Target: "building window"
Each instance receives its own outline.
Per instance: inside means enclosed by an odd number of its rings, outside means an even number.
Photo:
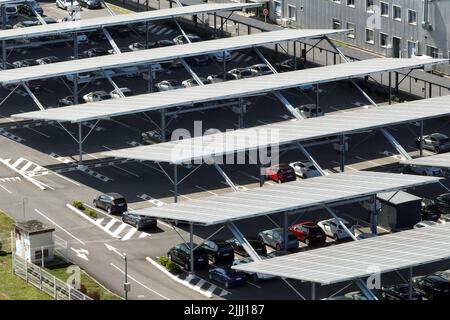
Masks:
[[[341,29],[341,21],[337,19],[332,19],[332,28],[335,29]]]
[[[439,58],[439,49],[436,47],[431,46],[427,45],[426,48],[426,55],[431,57],[434,58]]]
[[[366,29],[366,42],[370,44],[374,44],[374,30],[372,29]]]
[[[290,5],[288,5],[288,18],[294,21],[296,21],[296,6]]]
[[[38,259],[42,259],[42,250],[36,250],[35,253],[35,259],[40,260]],[[44,258],[48,258],[49,254],[48,248],[43,250],[44,254]]]
[[[374,0],[366,0],[366,11],[372,13],[374,12]]]
[[[355,31],[356,25],[353,23],[351,23],[347,22],[346,24],[346,28],[349,29],[350,29],[352,30],[347,33],[347,37],[350,38],[355,39]]]
[[[413,10],[409,9],[408,10],[408,24],[417,25],[417,12]]]
[[[355,8],[355,0],[347,0],[347,6]]]
[[[281,17],[281,3],[277,1],[274,1],[274,9],[276,16]]]
[[[401,21],[402,18],[401,13],[401,7],[399,6],[393,5],[393,19],[399,21]]]
[[[381,16],[385,17],[389,17],[389,4],[384,2],[380,2],[380,11]]]
[[[384,47],[384,48],[388,47],[389,44],[388,35],[383,33],[380,33],[380,47]]]

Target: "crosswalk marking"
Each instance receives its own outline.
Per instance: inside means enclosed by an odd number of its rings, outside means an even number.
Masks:
[[[119,235],[128,225],[124,223],[120,224],[118,228],[114,231],[113,230],[113,234],[112,232],[113,236],[119,236]]]
[[[27,169],[31,167],[33,164],[32,162],[28,162],[18,171],[22,173],[23,173],[27,171]]]
[[[0,181],[3,182],[17,182],[22,181],[20,177],[7,177],[5,178],[0,178]]]
[[[123,237],[120,239],[123,241],[129,240],[137,231],[137,229],[135,228],[131,228],[129,232]]]
[[[58,161],[66,164],[74,162],[74,161],[75,160],[71,159],[57,155],[56,153],[51,153],[50,156],[51,157],[57,160]]]
[[[95,223],[100,226],[101,226],[103,221],[104,221],[104,218],[100,218],[96,220]]]
[[[0,129],[0,135],[6,136],[5,137],[17,142],[20,143],[26,140],[22,138],[7,131],[2,129]]]
[[[155,199],[150,196],[146,194],[141,194],[143,195],[137,195],[137,197],[149,202],[157,206],[161,206],[165,204],[165,203],[157,199]]]
[[[118,220],[113,219],[109,221],[103,228],[103,229],[108,230],[115,224]]]

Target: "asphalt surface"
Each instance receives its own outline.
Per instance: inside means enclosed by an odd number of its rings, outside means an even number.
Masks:
[[[36,218],[55,226],[58,235],[68,241],[70,258],[113,292],[123,294],[123,261],[117,252],[126,253],[128,257],[128,272],[132,288],[129,299],[206,299],[202,295],[170,279],[145,260],[165,255],[170,247],[189,237],[183,226],[175,232],[171,226],[160,221],[156,230],[137,231],[133,227],[121,224],[120,217],[98,212],[102,220],[95,223],[80,216],[65,206],[75,200],[80,200],[89,205],[98,193],[119,192],[125,196],[131,210],[173,202],[173,186],[161,168],[154,163],[142,162],[119,163],[92,168],[89,173],[71,169],[77,161],[77,144],[64,129],[76,134],[76,127],[69,124],[45,124],[31,128],[7,129],[13,123],[9,116],[15,113],[38,109],[32,100],[18,92],[8,98],[0,107],[0,120],[2,129],[0,158],[5,161],[9,160],[10,167],[0,164],[0,208],[19,220]],[[102,162],[99,152],[138,145],[141,131],[157,129],[160,115],[156,112],[115,118],[101,122],[84,143],[85,164]],[[345,170],[371,170],[395,172],[402,172],[396,152],[378,131],[350,135]],[[251,282],[242,288],[226,289],[216,283],[209,283],[205,272],[201,270],[197,275],[205,281],[202,289],[214,291],[213,299],[298,299],[300,295],[309,298],[311,285],[292,281],[295,291],[280,279],[257,283]],[[181,201],[232,191],[215,169],[204,165],[191,175],[192,168],[183,167],[179,169],[180,178],[189,175],[179,187]],[[362,95],[347,82],[321,85],[320,104],[325,113],[344,112],[367,104]],[[230,110],[225,108],[185,114],[168,119],[169,129],[184,128],[192,132],[194,121],[202,121],[203,129],[214,128],[223,130],[236,128],[238,117]],[[250,104],[245,117],[245,126],[249,127],[293,118],[284,107],[273,97],[267,95],[244,99]],[[227,165],[222,167],[236,184],[244,188],[259,187],[258,169],[253,165]],[[35,94],[46,108],[56,106],[58,99],[71,94],[69,89],[60,79],[44,81],[42,89]],[[238,226],[245,235],[254,236],[259,232],[282,224],[281,214],[237,222]],[[339,172],[339,155],[330,144],[307,149],[327,172]],[[72,54],[72,48],[68,45],[58,47],[33,49],[24,52],[12,51],[7,61],[54,55],[63,58]],[[411,155],[418,153],[414,141],[420,129],[412,124],[390,128],[391,132]],[[368,213],[358,204],[337,207],[338,214],[353,223],[365,225]],[[174,24],[155,24],[150,40],[171,39],[179,34]],[[234,54],[233,62],[227,63],[228,69],[262,62],[250,51],[240,51]],[[136,94],[146,92],[147,82],[141,78],[116,78],[117,85],[129,87]],[[425,133],[440,132],[450,135],[449,119],[437,119],[425,122]],[[315,94],[288,90],[283,94],[295,105],[315,102]],[[319,210],[291,216],[289,222],[308,220],[317,221],[329,218],[327,213]],[[171,69],[158,74],[158,81],[165,79],[187,79],[190,75],[182,69]],[[410,191],[420,196],[434,197],[446,191],[442,186],[434,185]],[[112,91],[112,87],[106,80],[83,87],[80,94],[98,90]],[[304,159],[299,149],[281,153],[281,161],[288,163]],[[193,67],[200,76],[221,72],[221,66],[210,64],[203,67]],[[317,297],[324,298],[348,284],[316,288]],[[207,237],[222,226],[195,229],[196,243]],[[129,36],[117,39],[118,46],[125,49],[131,43],[144,40],[133,33]],[[65,13],[52,4],[43,4],[47,16],[61,18]],[[383,285],[403,281],[397,273],[383,275]],[[81,17],[95,17],[109,14],[106,10],[84,10]],[[415,273],[420,274],[449,267],[437,264],[416,269]],[[99,46],[110,49],[107,41],[83,46],[80,51]],[[214,237],[227,239],[233,235],[224,228]],[[29,175],[47,190],[42,191],[23,176]],[[373,95],[372,99],[381,104],[386,103],[386,97]],[[9,92],[0,88],[0,97],[5,98]],[[172,174],[171,166],[161,165],[167,173]],[[86,133],[92,124],[86,124],[82,127]],[[447,178],[444,182],[449,188],[450,183]],[[303,244],[299,250],[308,250]],[[347,292],[356,288],[348,287]]]

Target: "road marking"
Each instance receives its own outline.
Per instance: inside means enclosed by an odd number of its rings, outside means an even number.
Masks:
[[[359,156],[356,156],[355,158],[362,161],[378,166],[383,166],[383,164],[370,160],[365,159]]]
[[[218,194],[212,191],[202,187],[198,185],[195,185],[195,187],[201,190],[209,193],[213,195],[218,195]]]
[[[152,292],[157,295],[166,300],[170,300],[170,299],[156,291],[148,287],[137,280],[129,274],[128,273],[128,278],[129,278],[135,282],[140,285],[144,288]],[[110,263],[110,265],[117,269],[120,273],[124,274],[124,271],[123,271],[118,267],[112,263]]]
[[[138,230],[135,228],[131,228],[131,230],[123,237],[120,239],[123,241],[129,240],[136,232]],[[144,236],[146,235],[143,232]],[[142,234],[141,235],[142,237]]]
[[[261,289],[263,288],[249,281],[247,281],[247,283],[259,289]]]
[[[37,209],[34,209],[34,211],[48,220],[60,229],[79,242],[84,245],[86,244],[81,240],[76,237],[68,231],[63,228],[60,226],[55,222],[51,219],[45,215]]]
[[[110,228],[118,221],[120,220],[113,219],[109,221],[106,226],[103,227],[104,230],[109,231]]]
[[[118,237],[119,235],[128,225],[124,223],[123,223],[114,231],[113,232],[113,236]]]
[[[137,195],[137,197],[142,199],[153,204],[157,206],[161,206],[166,204],[165,203],[157,199],[155,199],[150,196],[146,194],[141,194],[143,195]]]
[[[0,188],[1,188],[10,194],[12,194],[12,192],[5,187],[1,185],[0,184]]]
[[[71,246],[71,250],[75,252],[79,258],[81,258],[87,261],[89,261],[88,257],[86,256],[89,254],[88,250],[80,248],[81,249],[75,249],[72,247]]]
[[[188,200],[194,200],[194,199],[189,197],[185,195],[178,194],[179,197],[184,198]],[[174,194],[176,193],[172,190],[169,190],[169,193],[170,191],[173,195]]]

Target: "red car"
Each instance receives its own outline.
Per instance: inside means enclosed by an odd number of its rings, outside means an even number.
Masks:
[[[295,181],[296,177],[294,169],[287,164],[283,163],[279,163],[281,164],[272,165],[271,167],[267,168],[266,169],[266,174],[267,178],[273,181],[280,183],[284,182]]]
[[[320,244],[326,242],[326,235],[324,231],[315,223],[311,222],[303,222],[293,225],[288,229],[295,234],[299,241],[303,242],[308,245],[312,244],[312,243],[316,244]]]

